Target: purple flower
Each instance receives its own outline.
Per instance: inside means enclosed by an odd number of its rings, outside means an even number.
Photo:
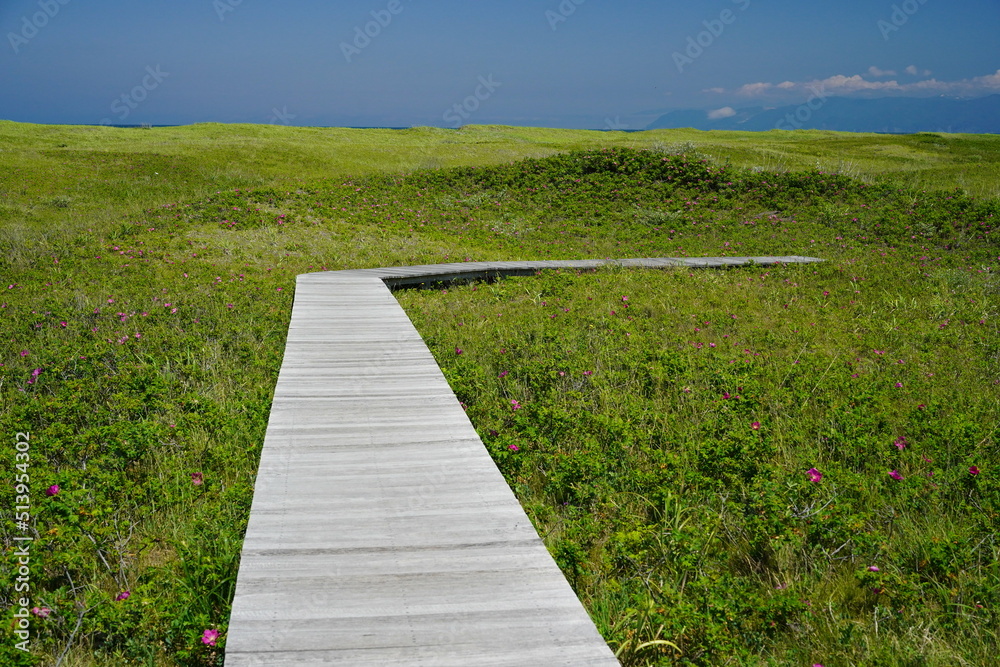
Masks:
[[[895,440],[893,444],[901,451],[906,448],[906,439],[904,436],[900,436]]]
[[[754,430],[759,430],[760,428],[760,423],[759,421],[755,421],[751,423],[751,428]]]
[[[816,483],[820,482],[823,476],[817,469],[813,467],[806,471],[806,474],[810,482]]]
[[[120,593],[115,597],[115,601],[123,601],[129,598],[130,596],[130,591],[127,590]]]
[[[457,355],[461,355],[463,352],[463,350],[457,347],[455,349],[455,354]]]
[[[190,474],[192,482],[195,486],[199,486],[203,484],[203,472],[194,472]]]
[[[216,640],[218,639],[219,633],[216,629],[206,629],[203,633],[201,640],[203,644],[210,646],[216,646]]]
[[[41,618],[46,618],[50,615],[51,611],[49,608],[43,607],[42,608],[36,607],[31,608],[31,613]]]
[[[974,476],[979,474],[980,470],[975,466],[971,466],[969,469],[969,473]]]
[[[504,370],[497,376],[500,378],[502,378],[508,375],[508,371]]]
[[[521,409],[522,406],[520,404],[516,399],[512,399],[510,402],[512,406],[512,410],[517,411],[515,410]]]
[[[895,469],[889,472],[889,476],[896,480],[900,481],[904,479],[902,475],[896,470]]]
[[[508,448],[510,451],[515,452],[519,451],[519,447],[515,444],[511,444]]]
[[[50,497],[57,495],[60,491],[59,485],[52,485],[46,489],[45,494]]]
[[[872,572],[876,572],[880,571],[880,567],[879,569],[878,567],[873,565],[868,567],[868,570]]]

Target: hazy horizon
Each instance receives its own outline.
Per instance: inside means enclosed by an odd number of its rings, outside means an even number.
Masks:
[[[311,0],[276,6],[248,0],[179,0],[167,6],[145,7],[119,0],[12,0],[1,5],[0,118],[25,122],[61,124],[184,125],[202,122],[257,123],[335,127],[457,127],[466,123],[587,129],[641,129],[667,111],[700,108],[721,118],[742,107],[803,104],[816,95],[856,97],[980,97],[1000,92],[1000,60],[994,42],[1000,27],[1000,5],[984,0],[948,4],[926,0],[878,3],[851,0],[835,5],[804,6],[791,0],[720,0],[710,3],[573,0],[462,3],[446,0],[430,6],[406,0],[350,0],[332,5]]]

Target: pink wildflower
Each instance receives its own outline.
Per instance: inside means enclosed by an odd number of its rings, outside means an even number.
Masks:
[[[817,469],[813,467],[806,471],[806,474],[810,482],[816,483],[820,482],[823,476]]]
[[[971,466],[969,469],[969,473],[974,476],[979,474],[980,470],[975,466]]]
[[[206,629],[203,634],[201,640],[203,644],[210,646],[216,646],[216,640],[218,639],[219,633],[217,630],[211,629]]]
[[[896,470],[895,469],[889,472],[889,476],[896,480],[901,481],[904,479],[902,475]]]

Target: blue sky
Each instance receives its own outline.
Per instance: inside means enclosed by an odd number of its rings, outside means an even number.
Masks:
[[[691,2],[664,0],[163,0],[0,0],[0,119],[42,123],[184,124],[213,121],[335,126],[454,126],[465,123],[582,128],[642,128],[668,110],[698,108],[723,116],[740,107],[801,104],[819,89],[826,95],[976,97],[1000,92],[1000,3],[996,0],[838,0],[719,0]]]

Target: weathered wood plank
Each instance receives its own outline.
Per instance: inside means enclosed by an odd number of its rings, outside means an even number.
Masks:
[[[299,277],[286,348],[269,419],[242,556],[227,642],[226,663],[229,667],[303,665],[455,666],[618,665],[480,441],[432,356],[386,285],[530,272],[545,268],[592,269],[601,265],[717,267],[746,263],[748,258],[661,258],[657,259],[471,263],[306,274]],[[756,263],[820,261],[801,257],[761,257]]]

